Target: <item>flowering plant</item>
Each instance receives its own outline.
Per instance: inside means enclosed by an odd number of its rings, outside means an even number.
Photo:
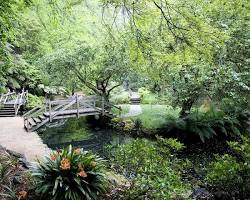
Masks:
[[[66,200],[90,200],[97,199],[98,195],[103,193],[107,190],[108,182],[104,174],[105,172],[105,164],[103,160],[90,152],[84,151],[81,148],[73,149],[71,145],[69,147],[59,151],[52,152],[49,157],[46,158],[44,162],[38,161],[38,165],[34,167],[33,172],[33,176],[37,179],[36,190],[41,197],[43,199]]]

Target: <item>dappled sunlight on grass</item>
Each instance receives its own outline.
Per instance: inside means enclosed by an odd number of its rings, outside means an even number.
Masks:
[[[117,105],[117,107],[121,107],[122,110],[120,114],[119,111],[120,110],[113,108],[112,111],[113,113],[117,115],[122,114],[120,115],[127,114],[129,112],[130,104],[119,104],[121,105]]]
[[[179,108],[174,110],[171,106],[165,105],[153,105],[143,104],[142,106],[141,104],[142,110],[142,114],[136,117],[133,118],[136,119],[140,119],[142,122],[143,127],[146,128],[153,129],[163,127],[166,122],[166,121],[169,116],[178,118]]]

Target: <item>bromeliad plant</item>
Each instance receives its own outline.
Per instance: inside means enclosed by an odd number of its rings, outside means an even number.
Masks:
[[[104,174],[105,172],[105,165],[104,161],[100,158],[89,152],[83,150],[79,148],[75,149],[74,150],[71,145],[69,147],[64,149],[61,151],[56,151],[51,153],[50,157],[47,157],[44,162],[38,161],[38,165],[34,167],[33,171],[33,175],[37,181],[36,187],[36,191],[41,197],[41,199],[64,200],[90,200],[97,199],[98,195],[104,193],[108,187],[108,182]]]

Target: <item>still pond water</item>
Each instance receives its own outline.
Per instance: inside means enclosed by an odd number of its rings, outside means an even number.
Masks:
[[[101,155],[105,155],[105,146],[110,145],[117,146],[115,145],[127,143],[132,140],[132,137],[109,128],[100,128],[94,127],[88,124],[85,117],[78,118],[73,118],[65,120],[59,120],[52,123],[40,129],[39,133],[44,143],[45,143],[52,149],[56,149],[65,147],[71,144],[75,147],[81,147],[85,150],[90,150]]]

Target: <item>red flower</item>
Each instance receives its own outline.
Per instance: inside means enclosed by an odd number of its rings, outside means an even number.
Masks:
[[[53,161],[57,159],[57,155],[55,154],[51,154],[50,157],[51,160]]]
[[[70,169],[70,160],[66,158],[63,158],[61,161],[61,163],[60,168],[64,170],[66,170]]]
[[[18,194],[18,200],[25,199],[27,195],[27,192],[25,191],[20,191]]]
[[[83,170],[82,170],[76,175],[78,175],[85,178],[86,176],[87,178],[87,173]]]

